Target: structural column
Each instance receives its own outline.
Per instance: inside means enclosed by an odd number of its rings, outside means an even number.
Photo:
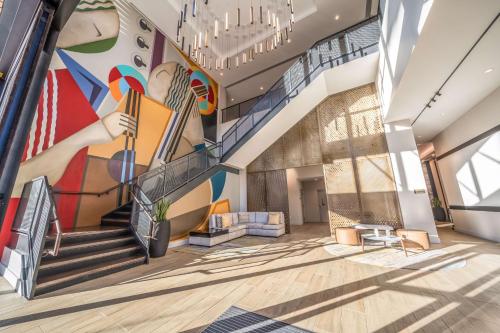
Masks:
[[[440,242],[426,188],[422,167],[410,121],[404,120],[385,124],[386,137],[396,184],[397,191],[401,212],[404,228],[409,229],[418,229],[427,231],[429,235],[431,242],[436,243]]]

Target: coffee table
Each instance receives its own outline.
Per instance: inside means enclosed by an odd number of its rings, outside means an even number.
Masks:
[[[217,244],[224,242],[228,240],[229,230],[227,229],[220,229],[211,229],[204,231],[190,231],[189,236],[188,243],[191,245],[195,245],[206,246],[210,247]]]
[[[405,256],[407,256],[407,252],[403,241],[401,237],[389,235],[382,236],[374,234],[363,234],[362,236],[361,234],[361,239],[362,251],[364,252],[365,239],[366,240],[377,242],[383,242],[386,248],[387,244],[400,243],[400,244],[403,249],[405,253]]]
[[[188,234],[191,236],[196,237],[211,238],[219,236],[225,234],[226,234],[230,231],[227,229],[220,229],[216,228],[218,229],[211,229],[204,231],[192,231]]]

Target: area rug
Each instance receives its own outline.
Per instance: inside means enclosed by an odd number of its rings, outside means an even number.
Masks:
[[[219,318],[206,328],[203,332],[208,333],[235,332],[241,333],[252,332],[264,332],[287,333],[310,333],[312,332],[289,324],[263,316],[254,312],[247,311],[234,306],[232,306],[222,314]]]
[[[378,266],[390,268],[394,268],[429,271],[446,270],[453,270],[465,267],[467,262],[464,257],[447,252],[441,249],[436,249],[432,250],[415,252],[415,251],[408,252],[408,257],[406,257],[402,249],[396,248],[387,248],[367,246],[364,254],[359,246],[351,246],[336,244],[330,244],[323,247],[327,252],[338,257],[343,257],[347,260],[358,263]]]

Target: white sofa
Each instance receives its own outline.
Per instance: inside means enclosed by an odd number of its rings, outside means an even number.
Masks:
[[[279,237],[285,233],[285,225],[284,214],[281,212],[242,212],[238,213],[234,213],[214,214],[209,217],[209,229],[221,228],[220,223],[222,216],[230,216],[231,224],[228,228],[228,232],[214,237],[209,237],[189,236],[189,244],[194,245],[208,246],[210,247],[237,238],[247,235],[274,237]],[[269,214],[279,214],[279,224],[268,224],[268,220]],[[240,217],[244,214],[249,218],[249,222],[242,222]]]

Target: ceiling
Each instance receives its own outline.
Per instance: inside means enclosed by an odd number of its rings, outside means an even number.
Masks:
[[[484,0],[479,7],[474,1],[460,0],[435,0],[401,81],[395,93],[385,120],[390,121],[409,119],[414,123],[413,128],[418,143],[429,141],[500,86],[500,20],[499,18],[478,43],[440,91],[441,95],[418,117],[419,114],[490,24],[500,11],[500,2],[496,0]]]
[[[209,72],[218,83],[227,88],[227,101],[229,105],[244,101],[263,93],[277,80],[298,56],[318,40],[360,22],[368,16],[376,15],[378,7],[378,0],[294,0],[295,23],[290,36],[291,42],[284,45],[273,51],[256,57],[252,62],[248,62],[237,69],[226,70],[222,72],[213,70]],[[176,25],[179,14],[179,0],[129,0],[133,5],[165,34],[171,40],[176,40]],[[230,33],[225,37],[238,41],[238,51],[245,46],[253,45],[254,41],[267,37],[271,33],[249,24],[249,10],[251,3],[256,7],[260,6],[260,0],[239,0],[239,4],[242,9],[240,30],[230,26]],[[209,0],[208,11],[202,14],[207,22],[212,21],[215,17],[219,18],[220,30],[223,30],[225,11],[235,13],[238,3],[234,0]],[[209,47],[214,54],[219,56],[236,53],[236,47],[233,41],[231,48],[226,45],[221,47],[220,42]],[[286,0],[262,0],[263,8],[284,8],[283,21],[286,16]],[[193,26],[188,29],[200,30],[199,27]],[[198,1],[200,6],[204,6],[203,1]],[[276,6],[282,2],[285,6]],[[254,75],[263,71],[262,75]],[[229,19],[230,23],[235,20]]]

